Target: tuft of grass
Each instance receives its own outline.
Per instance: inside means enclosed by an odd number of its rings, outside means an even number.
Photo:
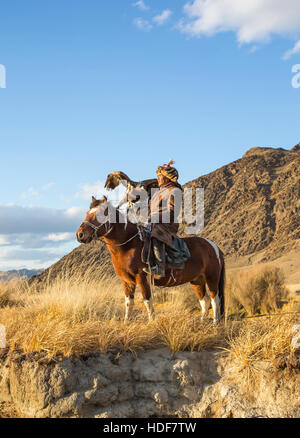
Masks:
[[[11,280],[13,281],[5,282],[0,282],[0,308],[2,308],[8,306],[15,306],[19,304],[22,300],[22,295],[26,286],[25,287],[25,282],[20,280]]]
[[[161,344],[173,351],[200,351],[201,349],[205,349],[219,347],[225,344],[225,335],[227,330],[224,324],[214,325],[211,320],[201,322],[200,312],[192,312],[187,309],[181,309],[175,307],[167,313],[162,313],[155,322],[155,328],[160,340]]]
[[[242,372],[242,376],[246,376],[248,385],[253,384],[262,371],[260,365],[261,361],[267,362],[270,366],[280,355],[289,355],[293,353],[292,340],[293,335],[292,330],[293,326],[299,321],[299,315],[295,314],[287,314],[283,313],[275,316],[259,318],[247,319],[235,324],[234,330],[229,335],[227,339],[227,347],[224,349],[229,352],[235,365],[238,369],[238,372]]]

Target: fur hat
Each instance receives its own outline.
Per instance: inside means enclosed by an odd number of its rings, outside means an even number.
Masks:
[[[169,179],[174,182],[177,183],[177,181],[179,177],[178,170],[171,166],[176,163],[172,160],[170,160],[168,164],[165,164],[161,166],[158,166],[157,171],[156,170],[157,175],[161,174]]]

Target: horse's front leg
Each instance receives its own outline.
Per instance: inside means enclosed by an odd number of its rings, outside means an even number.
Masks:
[[[124,324],[126,324],[131,316],[132,310],[134,306],[134,295],[136,287],[136,285],[135,284],[131,284],[124,281],[122,281],[123,287],[125,294],[125,311]]]
[[[155,314],[153,304],[153,300],[151,294],[151,289],[149,283],[148,283],[146,274],[143,273],[139,275],[138,276],[136,280],[139,287],[142,293],[143,298],[146,309],[147,309],[149,320],[153,320],[155,318]]]

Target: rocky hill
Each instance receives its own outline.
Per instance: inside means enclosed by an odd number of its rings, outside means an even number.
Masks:
[[[299,175],[300,163],[300,143],[290,150],[269,148],[252,148],[240,159],[229,164],[209,174],[187,183],[184,187],[203,187],[205,191],[205,227],[201,235],[212,240],[220,246],[227,256],[236,255],[237,257],[254,254],[264,249],[264,260],[274,259],[296,247],[300,238],[300,179]],[[48,277],[53,278],[67,270],[81,270],[83,274],[89,269],[95,275],[100,275],[101,269],[105,264],[105,271],[113,272],[109,254],[103,242],[99,241],[88,245],[81,245],[35,279],[41,281]],[[181,227],[181,235],[185,231]]]
[[[266,148],[252,148],[240,159],[225,166],[209,174],[188,183],[184,187],[203,187],[205,191],[205,227],[201,235],[212,240],[220,246],[227,255],[235,255],[239,256],[251,254],[266,249],[265,259],[279,257],[283,252],[295,247],[300,236],[300,143],[290,150]]]

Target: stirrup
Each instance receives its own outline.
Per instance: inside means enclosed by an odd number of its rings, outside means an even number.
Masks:
[[[151,267],[147,266],[148,267],[143,268],[143,271],[148,274],[157,274],[158,270],[158,267],[156,266]]]
[[[166,277],[165,276],[165,270],[159,266],[157,265],[154,266],[149,269],[148,265],[146,268],[142,268],[144,269],[142,270],[148,274],[154,275],[154,278],[158,279]]]

